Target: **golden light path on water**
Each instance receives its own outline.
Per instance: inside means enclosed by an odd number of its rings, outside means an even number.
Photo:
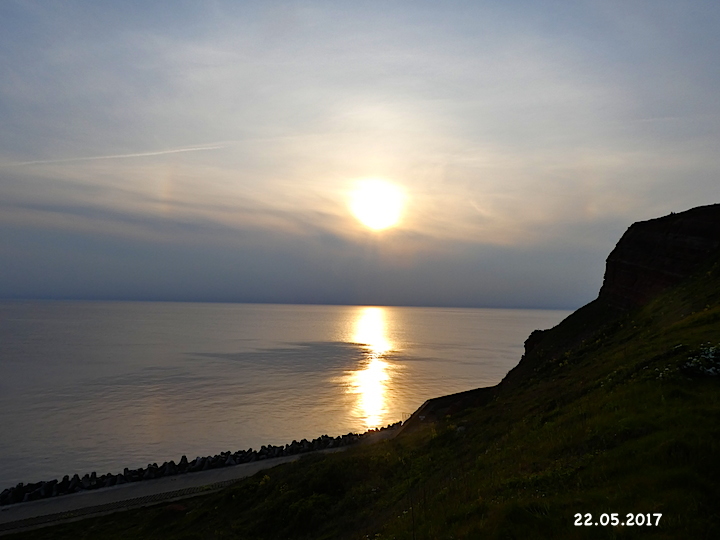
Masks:
[[[355,413],[364,420],[365,428],[369,429],[381,426],[383,422],[383,417],[387,411],[386,402],[387,384],[390,378],[390,365],[383,357],[392,349],[393,345],[387,337],[387,330],[384,310],[380,307],[366,307],[361,309],[354,325],[353,342],[364,345],[367,352],[367,360],[361,369],[348,372],[349,379],[348,392],[358,395]]]

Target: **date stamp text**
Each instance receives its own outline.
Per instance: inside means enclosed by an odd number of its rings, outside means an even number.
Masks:
[[[577,513],[573,515],[575,519],[574,526],[658,526],[662,517],[662,513],[627,513],[623,515],[616,513],[603,513],[596,516],[591,513]]]

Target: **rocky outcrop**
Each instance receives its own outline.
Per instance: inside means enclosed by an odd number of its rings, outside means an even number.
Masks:
[[[410,417],[407,421],[403,423],[400,432],[406,433],[414,430],[424,423],[437,421],[447,415],[451,415],[466,408],[480,406],[489,402],[493,398],[496,387],[485,387],[430,399],[424,402]]]
[[[696,208],[687,211],[633,224],[625,233],[607,259],[604,280],[599,296],[613,305],[623,309],[629,309],[645,304],[664,289],[679,283],[693,274],[720,248],[720,203]]]

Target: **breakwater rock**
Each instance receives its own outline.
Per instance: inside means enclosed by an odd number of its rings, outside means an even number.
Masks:
[[[94,472],[81,476],[75,473],[72,477],[66,475],[60,480],[45,481],[34,483],[21,483],[0,492],[0,506],[31,501],[120,485],[133,482],[146,481],[164,477],[238,465],[263,460],[329,449],[346,447],[360,442],[379,432],[398,428],[401,423],[396,423],[360,434],[350,433],[335,437],[324,435],[310,441],[304,439],[281,446],[264,445],[258,450],[250,449],[233,452],[227,451],[213,456],[197,457],[190,461],[184,454],[177,463],[172,460],[161,465],[155,463],[136,469],[125,468],[122,473],[117,474],[107,473],[99,476]]]

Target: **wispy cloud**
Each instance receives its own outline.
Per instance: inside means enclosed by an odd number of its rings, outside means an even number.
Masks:
[[[64,284],[86,275],[88,282],[135,283],[136,291],[148,291],[176,266],[194,269],[177,282],[201,299],[207,283],[222,283],[230,298],[260,299],[236,293],[238,284],[278,300],[419,302],[409,296],[348,296],[344,290],[372,290],[376,281],[387,289],[437,291],[427,302],[485,303],[543,291],[558,299],[573,277],[591,266],[551,253],[584,253],[601,274],[606,253],[630,223],[718,200],[720,103],[717,99],[720,8],[703,0],[622,2],[618,0],[576,2],[559,16],[553,2],[393,2],[376,11],[346,0],[320,8],[315,1],[276,10],[262,2],[215,0],[212,11],[181,4],[171,11],[153,5],[135,10],[115,9],[115,3],[100,0],[92,11],[82,3],[0,2],[0,153],[0,296],[34,290],[59,260],[68,260]],[[361,228],[348,212],[348,195],[355,180],[378,176],[400,184],[409,196],[400,229],[376,235]],[[57,235],[66,235],[63,250],[47,250]],[[594,281],[575,297],[585,299],[600,286]],[[178,256],[171,265],[162,254],[175,249]],[[105,278],[106,261],[121,261]],[[11,263],[19,278],[7,279]]]
[[[122,154],[118,154],[99,156],[91,156],[67,158],[44,160],[37,160],[13,163],[10,165],[23,166],[39,164],[50,164],[101,160],[114,159],[122,159],[155,156],[180,153],[202,151],[222,149],[227,148],[227,145],[213,145],[209,146],[197,146],[166,150],[149,152]]]

